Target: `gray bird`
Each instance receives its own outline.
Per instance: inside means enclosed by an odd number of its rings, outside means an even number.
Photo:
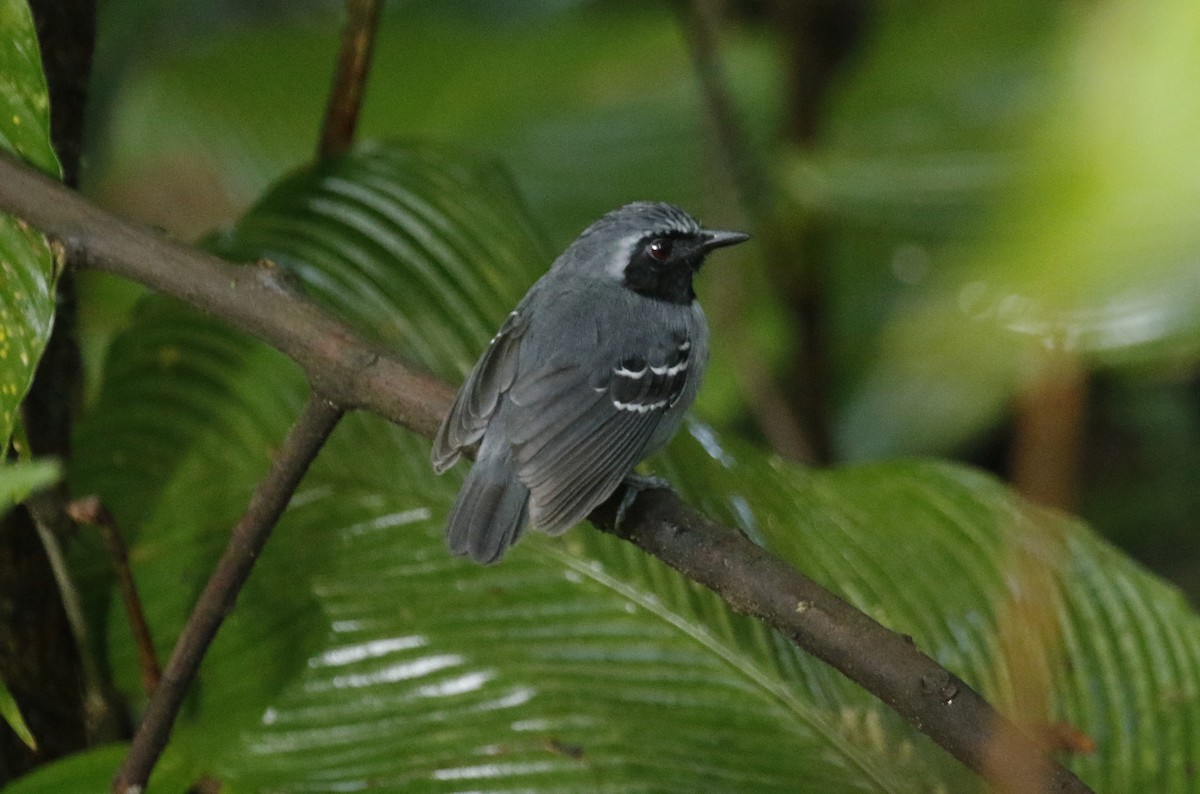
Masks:
[[[439,475],[478,443],[478,454],[450,514],[446,534],[449,549],[483,563],[496,562],[521,535],[527,523],[556,536],[580,521],[614,492],[638,462],[664,445],[673,435],[696,396],[708,353],[708,328],[693,290],[693,277],[711,250],[748,240],[746,233],[705,230],[683,210],[666,203],[634,202],[609,213],[582,232],[526,294],[493,339],[462,386],[435,439],[431,458]]]

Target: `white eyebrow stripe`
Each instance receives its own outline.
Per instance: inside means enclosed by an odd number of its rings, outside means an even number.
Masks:
[[[606,264],[604,269],[606,274],[612,278],[619,280],[623,279],[625,268],[629,264],[634,251],[638,244],[643,238],[645,233],[640,231],[628,235],[620,240],[618,244],[613,247],[612,257]]]

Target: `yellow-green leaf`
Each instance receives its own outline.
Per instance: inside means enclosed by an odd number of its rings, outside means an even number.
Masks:
[[[7,723],[26,746],[33,750],[37,750],[37,743],[23,717],[15,700],[4,682],[0,679],[0,715]]]
[[[54,310],[55,262],[50,248],[41,234],[16,219],[0,213],[0,446],[6,446],[13,428],[17,407],[25,396],[50,333]],[[56,176],[61,172],[49,138],[49,99],[31,14],[24,0],[0,0],[0,85],[0,148]]]

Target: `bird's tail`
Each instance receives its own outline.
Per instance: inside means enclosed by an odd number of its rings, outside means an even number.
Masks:
[[[477,562],[486,564],[498,561],[509,546],[516,542],[527,524],[529,491],[517,476],[507,451],[490,450],[485,442],[459,493],[449,517],[446,532],[447,544],[452,552],[458,555],[467,555]]]

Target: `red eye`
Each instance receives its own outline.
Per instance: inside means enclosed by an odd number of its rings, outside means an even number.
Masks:
[[[647,247],[647,251],[652,258],[658,261],[665,261],[670,257],[672,249],[672,240],[664,238],[659,238],[652,241]]]

